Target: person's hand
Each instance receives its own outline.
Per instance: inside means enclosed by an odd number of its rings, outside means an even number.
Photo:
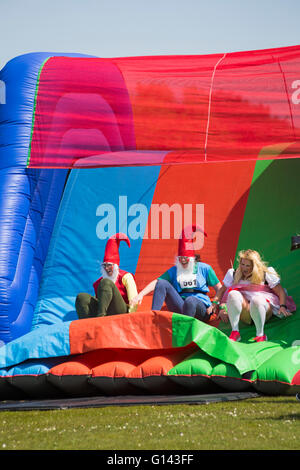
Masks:
[[[224,323],[228,323],[229,319],[227,311],[227,308],[223,308],[221,307],[226,307],[226,304],[221,304],[219,307],[219,312],[218,316]]]
[[[143,294],[142,296],[140,292],[138,295],[137,295],[129,301],[129,305],[132,306],[140,305],[143,299]]]
[[[287,317],[292,315],[292,313],[288,311],[286,307],[282,306],[280,306],[279,313],[284,315],[284,317]]]
[[[211,314],[213,311],[213,305],[209,306],[206,310],[207,314],[210,315],[211,315]]]
[[[218,313],[218,304],[214,303],[212,305],[212,312],[216,314]]]

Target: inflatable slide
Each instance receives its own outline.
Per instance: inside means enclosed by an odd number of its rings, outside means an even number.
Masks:
[[[237,252],[249,247],[260,252],[280,274],[282,283],[299,307],[300,250],[291,250],[291,236],[299,234],[300,114],[300,46],[286,48],[211,55],[139,57],[105,59],[77,54],[33,53],[13,58],[0,72],[0,83],[6,84],[0,106],[0,400],[64,396],[195,393],[220,390],[252,390],[269,394],[293,394],[300,391],[300,308],[289,318],[272,317],[266,325],[267,342],[254,343],[254,325],[241,325],[242,342],[229,341],[230,327],[220,320],[207,323],[174,312],[151,310],[151,298],[146,298],[135,313],[82,320],[77,317],[74,300],[79,292],[93,293],[93,282],[97,279],[107,239],[116,232],[123,232],[130,238],[131,248],[120,245],[121,268],[133,273],[139,290],[172,266],[177,252],[178,234],[187,223],[202,223],[208,235],[199,251],[202,261],[211,265],[220,281],[230,267],[236,265]]]

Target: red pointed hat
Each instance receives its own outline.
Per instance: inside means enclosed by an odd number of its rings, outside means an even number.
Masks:
[[[195,251],[193,247],[193,243],[195,236],[195,232],[199,231],[202,232],[207,238],[207,234],[201,227],[194,224],[184,228],[181,235],[181,238],[179,238],[178,252],[178,256],[184,256],[191,257],[195,256]]]
[[[119,252],[119,246],[121,241],[125,241],[130,248],[130,241],[126,234],[120,233],[118,233],[113,236],[109,238],[106,245],[105,250],[103,261],[103,262],[112,263],[119,265],[120,261]]]

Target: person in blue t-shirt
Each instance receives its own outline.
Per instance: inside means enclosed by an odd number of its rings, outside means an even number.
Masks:
[[[175,265],[170,268],[164,273],[156,279],[150,282],[132,301],[133,304],[140,304],[144,296],[154,291],[152,303],[152,310],[160,310],[165,302],[168,309],[170,311],[194,317],[202,321],[208,321],[213,311],[212,303],[209,296],[209,287],[213,287],[216,294],[222,286],[211,266],[199,260],[199,256],[195,254],[192,244],[193,237],[198,227],[192,226],[192,230],[189,234],[184,229],[182,237],[179,240],[178,256],[176,258]]]

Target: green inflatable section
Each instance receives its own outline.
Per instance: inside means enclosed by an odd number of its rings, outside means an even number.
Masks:
[[[282,320],[274,316],[267,324],[265,330],[269,340],[261,343],[254,342],[255,330],[253,326],[245,326],[242,330],[242,342],[237,343],[229,340],[228,336],[230,329],[226,331],[207,325],[192,318],[173,313],[173,347],[181,347],[192,342],[199,348],[188,357],[171,369],[167,374],[176,382],[183,384],[186,376],[186,386],[193,387],[197,385],[202,390],[211,390],[212,384],[231,391],[240,391],[252,389],[264,393],[273,395],[284,394],[293,394],[300,391],[300,343],[299,339],[300,325],[299,313],[295,313],[293,316]]]
[[[291,236],[300,234],[300,202],[299,191],[300,159],[289,159],[285,160],[263,160],[257,162],[255,168],[237,248],[237,255],[240,250],[251,248],[258,251],[267,262],[277,270],[281,277],[282,284],[293,298],[298,307],[300,303],[300,291],[299,287],[300,271],[300,250],[291,251]]]

